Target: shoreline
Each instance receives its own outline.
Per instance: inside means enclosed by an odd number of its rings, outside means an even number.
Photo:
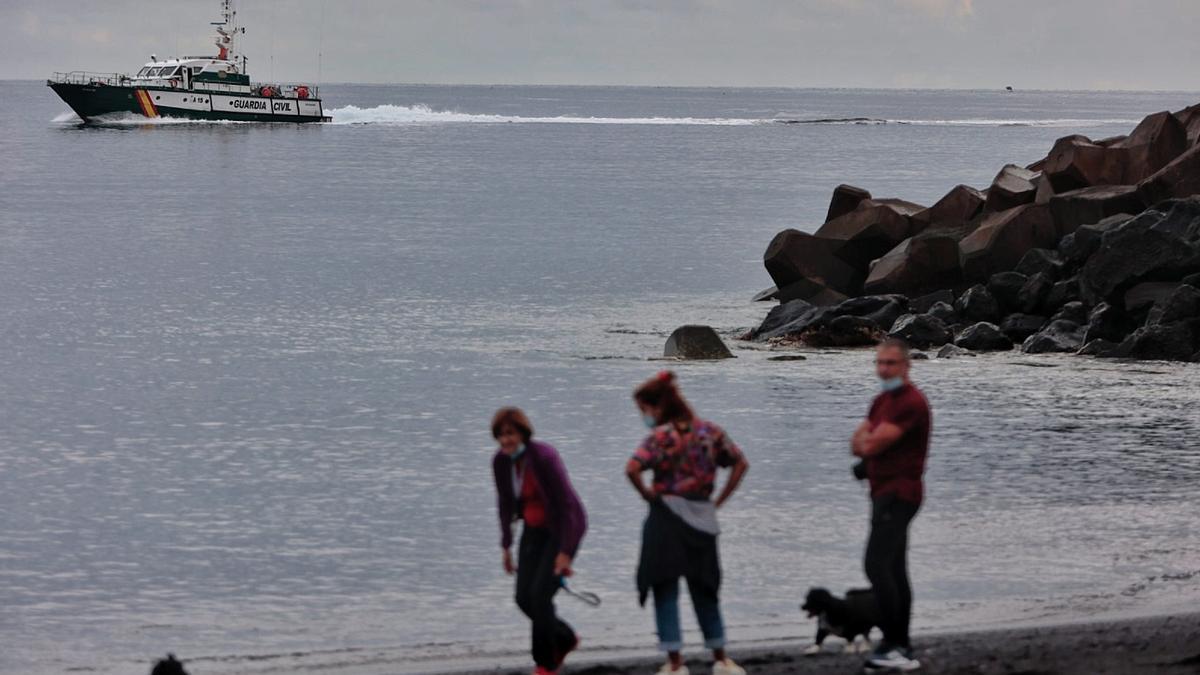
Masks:
[[[921,673],[952,674],[1092,675],[1099,673],[1118,675],[1200,673],[1200,611],[1133,618],[1073,621],[1011,628],[940,632],[917,636],[913,643],[922,666]],[[730,653],[749,673],[802,675],[835,672],[859,672],[863,656],[832,651],[809,657],[801,653],[808,643],[806,639],[794,642],[757,646],[730,645]],[[659,659],[629,657],[603,660],[586,658],[566,665],[561,672],[591,675],[627,675],[654,672],[661,664]],[[498,667],[490,669],[453,671],[460,675],[515,675],[527,673],[527,668]],[[688,653],[687,663],[692,672],[706,672],[711,664],[703,650],[696,648]]]

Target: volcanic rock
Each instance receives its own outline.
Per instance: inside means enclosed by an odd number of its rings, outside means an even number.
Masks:
[[[687,325],[676,329],[668,339],[664,348],[664,357],[684,359],[722,359],[734,357],[714,329],[708,326],[696,325]]]

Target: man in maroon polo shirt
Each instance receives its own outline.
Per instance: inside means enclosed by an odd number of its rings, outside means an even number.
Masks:
[[[866,549],[864,567],[873,588],[882,618],[883,640],[864,665],[865,671],[912,671],[920,668],[920,663],[913,658],[909,636],[912,596],[907,569],[908,528],[923,500],[923,477],[931,429],[931,414],[927,399],[909,379],[911,362],[908,346],[900,340],[887,340],[876,351],[876,369],[883,391],[874,399],[867,417],[856,430],[851,441],[852,454],[864,460],[872,503],[871,530]]]

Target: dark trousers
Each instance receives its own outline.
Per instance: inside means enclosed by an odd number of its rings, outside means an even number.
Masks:
[[[563,655],[575,645],[576,637],[570,626],[557,617],[553,599],[560,587],[560,580],[554,573],[554,559],[559,551],[557,543],[545,528],[524,528],[519,546],[515,602],[532,623],[532,654],[535,664],[550,670],[556,670]]]
[[[918,504],[904,501],[890,495],[883,495],[872,501],[871,530],[866,549],[864,565],[866,574],[872,585],[881,616],[881,626],[886,644],[893,646],[910,647],[909,629],[912,604],[912,593],[907,568],[908,529],[919,508]]]

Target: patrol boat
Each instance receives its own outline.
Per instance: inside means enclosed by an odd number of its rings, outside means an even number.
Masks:
[[[55,74],[46,83],[87,123],[101,116],[131,113],[149,118],[164,117],[192,119],[267,122],[324,122],[332,119],[324,114],[317,87],[304,84],[289,85],[252,83],[246,73],[246,58],[235,51],[235,38],[246,30],[237,26],[232,0],[222,0],[221,21],[212,23],[216,30],[217,56],[187,56],[159,61],[155,55],[135,75],[94,73],[79,71]]]

